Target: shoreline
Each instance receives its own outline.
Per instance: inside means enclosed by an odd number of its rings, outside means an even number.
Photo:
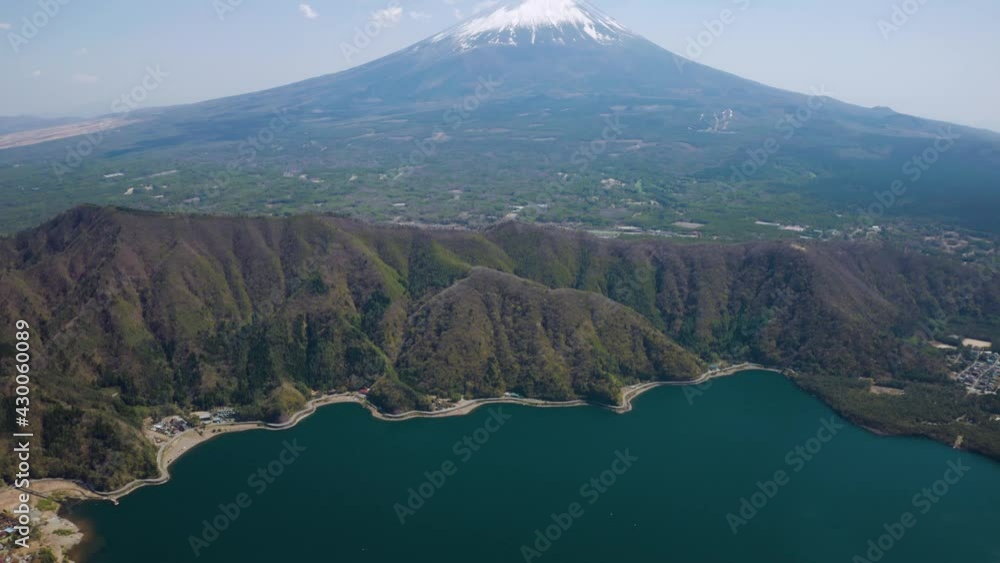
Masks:
[[[650,390],[661,387],[697,386],[718,378],[731,376],[746,371],[760,370],[783,373],[779,370],[751,363],[743,363],[725,369],[706,372],[696,379],[684,381],[658,381],[639,384],[622,388],[622,405],[608,405],[582,400],[560,401],[520,398],[486,398],[463,401],[453,407],[436,412],[414,411],[393,415],[381,412],[359,394],[353,393],[326,396],[310,400],[303,409],[295,413],[282,423],[242,422],[199,429],[190,429],[173,437],[158,449],[156,460],[160,475],[155,478],[135,480],[116,490],[107,492],[95,491],[82,482],[56,478],[34,480],[32,488],[22,490],[33,496],[45,498],[52,495],[59,495],[76,500],[103,500],[115,503],[142,487],[166,484],[172,479],[168,467],[193,449],[221,435],[256,430],[281,431],[293,428],[323,407],[335,404],[357,404],[367,410],[376,419],[389,422],[399,422],[416,419],[445,418],[469,415],[484,405],[511,404],[541,408],[570,408],[588,406],[603,408],[623,415],[633,410],[633,401]]]

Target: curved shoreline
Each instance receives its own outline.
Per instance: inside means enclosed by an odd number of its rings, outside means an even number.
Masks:
[[[143,487],[166,484],[171,478],[169,466],[195,448],[221,435],[254,430],[281,431],[293,428],[323,407],[335,404],[358,404],[370,412],[375,419],[396,422],[422,418],[444,418],[469,415],[485,405],[510,404],[543,408],[566,408],[592,406],[606,409],[621,414],[629,412],[633,409],[633,401],[650,390],[661,387],[681,387],[702,385],[714,379],[757,370],[781,373],[781,370],[750,363],[743,363],[726,369],[707,372],[697,379],[685,381],[660,381],[644,383],[623,388],[621,405],[608,405],[583,400],[563,401],[550,401],[522,398],[487,398],[464,401],[453,407],[436,412],[412,411],[395,415],[381,412],[360,395],[352,393],[322,397],[309,401],[304,409],[293,414],[288,421],[281,423],[247,422],[219,425],[205,429],[190,429],[170,439],[159,448],[157,454],[157,466],[161,475],[155,478],[135,480],[120,488],[109,492],[95,491],[83,482],[57,478],[36,480],[32,489],[22,489],[32,495],[44,497],[57,493],[81,500],[107,500],[117,504],[120,499]]]

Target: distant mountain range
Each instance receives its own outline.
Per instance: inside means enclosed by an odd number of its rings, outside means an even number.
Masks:
[[[397,53],[349,70],[261,92],[171,108],[133,111],[94,135],[0,151],[0,183],[13,188],[0,193],[0,217],[8,230],[37,223],[81,201],[175,211],[274,213],[332,210],[364,218],[483,225],[513,213],[530,220],[655,228],[680,220],[752,226],[755,219],[773,219],[839,229],[897,219],[953,225],[996,235],[995,209],[1000,208],[1000,135],[838,102],[820,83],[807,95],[783,91],[707,67],[664,50],[581,0],[524,0],[506,3]],[[180,171],[170,182],[151,183],[143,179],[170,169]]]
[[[84,120],[79,118],[71,118],[67,117],[57,118],[49,118],[29,116],[0,116],[0,135],[3,135],[25,131],[29,131],[75,123]]]

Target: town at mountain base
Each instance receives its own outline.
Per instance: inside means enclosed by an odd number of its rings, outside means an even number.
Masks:
[[[9,233],[34,226],[77,204],[96,203],[171,212],[260,213],[344,212],[373,222],[394,220],[486,226],[511,213],[547,222],[661,232],[676,223],[704,222],[711,235],[750,238],[762,231],[756,222],[804,225],[841,233],[900,222],[960,227],[995,237],[1000,224],[992,211],[1000,206],[1000,191],[993,189],[1000,170],[1000,134],[839,102],[835,85],[813,84],[796,94],[723,72],[670,52],[579,0],[529,0],[501,4],[409,47],[343,71],[261,91],[181,106],[145,108],[90,124],[100,132],[63,139],[24,131],[36,144],[14,144],[0,152],[0,185],[15,187],[0,191],[0,232]],[[903,167],[931,150],[934,166]]]
[[[693,379],[715,361],[745,361],[794,370],[799,383],[860,423],[889,432],[926,435],[949,442],[961,433],[965,447],[1000,458],[1000,428],[989,419],[1000,412],[996,396],[971,396],[950,380],[946,354],[930,345],[928,330],[946,332],[956,325],[991,336],[1000,306],[1000,278],[976,267],[878,244],[789,242],[685,245],[659,240],[603,240],[573,231],[508,222],[482,231],[381,226],[330,216],[263,218],[168,215],[84,205],[0,244],[0,327],[24,318],[31,325],[36,393],[33,409],[40,421],[37,475],[78,479],[104,490],[156,472],[155,451],[140,431],[145,420],[232,404],[243,418],[277,420],[298,409],[313,392],[371,390],[371,400],[388,412],[433,408],[434,402],[516,394],[543,399],[618,402],[622,386],[647,381]],[[13,394],[4,392],[0,413],[4,425],[13,420]],[[13,340],[8,332],[0,345],[4,370],[12,364]],[[906,391],[900,395],[870,394],[872,382]],[[0,463],[5,480],[15,472],[8,455]]]

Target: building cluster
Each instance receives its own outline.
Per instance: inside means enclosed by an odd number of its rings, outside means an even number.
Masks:
[[[224,407],[214,410],[213,412],[212,424],[228,424],[236,422],[237,414],[236,410],[230,407]]]
[[[1000,389],[1000,354],[993,352],[981,352],[975,361],[959,375],[958,379],[970,393],[985,394],[996,394]]]
[[[235,422],[237,417],[236,410],[230,407],[223,407],[210,411],[204,411],[191,413],[192,418],[197,418],[203,425],[216,424],[230,424]]]
[[[151,427],[156,432],[167,436],[172,437],[185,431],[190,428],[189,424],[180,416],[174,416],[165,418]]]
[[[235,409],[230,407],[222,407],[211,411],[192,412],[187,420],[180,416],[170,416],[152,425],[152,430],[169,437],[175,436],[195,426],[201,425],[224,424],[231,424],[237,421],[237,413]]]
[[[0,516],[0,540],[4,539],[15,532],[14,528],[18,525],[16,520],[13,517],[6,513],[2,513]]]
[[[0,513],[0,561],[7,563],[13,561],[11,557],[5,554],[13,548],[13,543],[15,536],[20,537],[16,533],[15,527],[19,525],[13,517],[6,513]]]

